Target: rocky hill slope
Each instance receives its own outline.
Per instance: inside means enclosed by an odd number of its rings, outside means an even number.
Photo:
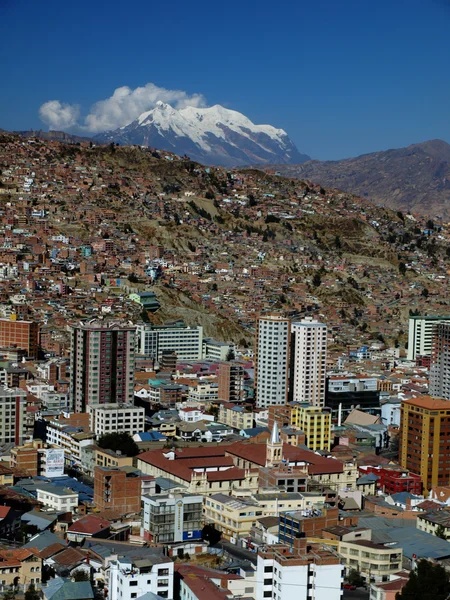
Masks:
[[[286,176],[309,180],[316,183],[341,189],[367,198],[378,204],[386,206],[396,210],[409,211],[433,217],[437,215],[450,217],[450,145],[441,140],[433,140],[404,148],[372,153],[353,158],[336,161],[308,161],[299,165],[273,165],[275,170]]]
[[[25,221],[33,232],[45,213],[46,251],[59,250],[51,262],[63,284],[83,295],[83,302],[109,310],[121,297],[120,311],[128,311],[133,304],[125,301],[130,288],[155,291],[162,309],[150,317],[156,321],[183,317],[188,324],[204,324],[207,335],[252,344],[256,313],[267,310],[283,310],[295,318],[305,314],[315,314],[328,323],[339,346],[383,340],[398,344],[405,342],[409,310],[442,314],[450,310],[447,295],[450,267],[450,233],[441,222],[428,223],[423,219],[378,206],[363,198],[325,187],[249,169],[209,168],[166,152],[132,147],[101,146],[89,148],[52,141],[27,140],[6,134],[0,135],[0,211],[12,217],[22,209],[19,247],[16,252],[28,257]],[[152,282],[146,272],[156,248],[161,254],[161,275]],[[71,317],[68,293],[62,323]],[[83,258],[82,250],[88,244],[94,249],[88,259]],[[117,291],[109,287],[110,279],[121,280]],[[101,250],[105,239],[109,240],[112,250]],[[69,242],[51,241],[62,237]]]

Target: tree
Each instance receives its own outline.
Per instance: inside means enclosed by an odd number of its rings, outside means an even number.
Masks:
[[[435,536],[436,536],[444,540],[447,540],[446,531],[443,525],[442,524],[438,524],[435,531]]]
[[[33,583],[31,583],[24,595],[25,600],[40,600],[40,596]]]
[[[83,569],[78,569],[72,573],[72,578],[77,582],[86,581],[90,581],[90,576],[88,572]]]
[[[2,600],[15,600],[16,593],[14,589],[10,589],[5,591],[2,597]]]
[[[230,347],[226,356],[226,361],[231,361],[235,359],[235,353],[233,349],[231,348]]]
[[[321,284],[321,276],[319,272],[316,272],[313,277],[312,281],[312,285],[315,287],[319,287]]]
[[[136,456],[139,452],[139,448],[130,435],[125,432],[113,432],[101,436],[97,443],[98,447],[115,451],[120,450],[125,456]]]
[[[342,247],[342,245],[341,240],[339,235],[336,235],[335,240],[335,246],[337,249],[341,249]]]
[[[429,290],[427,288],[423,288],[421,294],[423,297],[427,298],[429,294]]]
[[[139,281],[139,280],[135,273],[130,273],[130,275],[128,277],[128,281],[131,283],[138,283]]]
[[[423,559],[419,561],[415,570],[411,571],[408,581],[401,591],[396,596],[396,600],[446,600],[450,592],[450,576],[441,565],[432,563],[427,560]]]
[[[346,578],[349,584],[353,585],[357,587],[362,587],[364,584],[364,580],[361,575],[359,571],[354,569],[351,569]]]
[[[406,266],[404,262],[400,262],[399,265],[399,270],[400,274],[405,275],[406,271]]]

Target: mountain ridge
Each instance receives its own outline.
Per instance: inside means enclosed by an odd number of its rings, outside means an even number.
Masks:
[[[394,210],[409,211],[431,216],[437,215],[450,217],[450,145],[443,140],[435,139],[397,149],[392,149],[365,154],[357,157],[333,161],[310,160],[298,165],[271,165],[273,169],[283,175],[300,179],[305,179],[367,198],[380,205],[386,206]]]
[[[166,103],[157,102],[155,108],[142,114],[132,122],[115,130],[98,134],[94,139],[106,143],[118,143],[122,145],[137,145],[153,147],[180,155],[188,155],[191,159],[204,164],[219,166],[242,166],[252,163],[265,164],[276,161],[282,163],[301,163],[311,158],[299,152],[284,130],[268,125],[256,125],[242,113],[217,105],[207,108],[196,108],[191,106],[178,110]]]

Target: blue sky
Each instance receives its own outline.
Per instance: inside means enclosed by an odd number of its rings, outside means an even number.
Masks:
[[[192,101],[208,105],[219,104],[242,112],[256,123],[268,123],[286,130],[300,151],[321,159],[341,158],[437,138],[450,142],[450,0],[326,0],[304,1],[232,0],[225,2],[124,0],[64,2],[60,0],[0,0],[0,52],[1,60],[0,129],[23,129],[45,127],[39,117],[39,107],[50,100],[70,105],[61,118],[86,125],[85,117],[93,112],[92,105],[111,96],[117,88],[128,86],[131,102],[136,98],[132,91],[149,83],[167,90],[182,90],[185,94],[165,93],[172,103]],[[101,126],[104,110],[116,111],[116,106],[97,107],[97,126]],[[148,95],[152,102],[159,91],[146,89],[139,97]],[[114,113],[119,120],[125,116]]]

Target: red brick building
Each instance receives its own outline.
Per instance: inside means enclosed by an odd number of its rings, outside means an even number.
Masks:
[[[410,471],[399,466],[393,466],[387,465],[385,466],[370,466],[358,467],[361,475],[372,473],[378,477],[377,487],[382,490],[385,494],[391,495],[400,492],[409,492],[415,495],[421,495],[422,491],[422,480],[420,475],[412,473]]]
[[[108,468],[96,466],[94,470],[94,503],[100,511],[116,511],[122,514],[139,513],[141,509],[141,478],[133,472],[127,472],[118,468]]]
[[[39,345],[39,327],[38,323],[31,321],[21,321],[10,319],[0,319],[0,348],[15,346],[25,350],[29,357],[37,357]]]

